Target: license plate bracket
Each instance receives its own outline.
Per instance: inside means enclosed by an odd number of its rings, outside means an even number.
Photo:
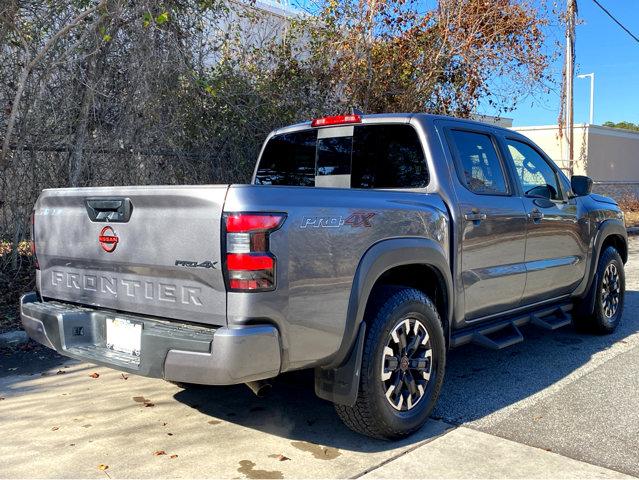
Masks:
[[[107,317],[105,321],[106,325],[106,347],[108,349],[127,354],[133,357],[140,358],[141,348],[142,323],[135,322],[119,317]]]

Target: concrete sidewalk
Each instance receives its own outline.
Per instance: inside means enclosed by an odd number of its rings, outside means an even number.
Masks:
[[[366,473],[362,478],[373,479],[419,478],[466,479],[499,478],[574,479],[599,478],[636,478],[618,472],[568,458],[561,455],[521,444],[465,427],[459,427]]]
[[[302,375],[283,378],[268,399],[258,399],[244,386],[186,391],[166,382],[121,374],[114,370],[77,363],[67,363],[42,373],[13,371],[0,379],[0,459],[0,478],[108,478],[153,478],[347,478],[367,477],[375,478],[630,478],[619,473],[467,428],[432,420],[416,435],[404,441],[392,443],[372,440],[350,432],[339,422],[331,405],[316,398],[312,391],[312,378]]]
[[[630,240],[630,259],[626,267],[626,308],[621,326],[613,335],[597,336],[580,333],[568,328],[553,333],[526,328],[524,342],[498,353],[471,346],[452,351],[447,360],[446,382],[434,416],[420,432],[399,443],[375,441],[350,432],[338,419],[331,404],[314,396],[312,371],[284,375],[275,379],[271,396],[259,400],[244,386],[183,390],[167,382],[123,374],[115,370],[69,361],[46,349],[26,349],[0,355],[0,478],[347,478],[631,478],[620,472],[639,476],[639,256],[639,237]]]

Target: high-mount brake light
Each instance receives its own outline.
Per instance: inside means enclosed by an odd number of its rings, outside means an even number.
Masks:
[[[345,124],[361,123],[362,119],[361,115],[355,114],[350,114],[346,115],[342,115],[330,116],[313,119],[311,123],[311,127],[318,127]]]
[[[285,215],[269,213],[230,213],[224,215],[224,223],[226,239],[226,255],[225,270],[227,278],[227,283],[230,291],[263,291],[275,289],[275,276],[276,258],[269,250],[269,234],[279,228],[285,220]]]
[[[36,212],[32,211],[31,216],[31,230],[30,235],[31,237],[29,242],[31,253],[33,260],[35,269],[38,270],[40,269],[38,260],[37,259],[36,243],[35,232],[35,213]]]

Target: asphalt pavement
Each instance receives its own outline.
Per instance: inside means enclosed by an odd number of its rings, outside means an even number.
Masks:
[[[450,353],[443,393],[431,420],[419,433],[399,443],[374,441],[351,432],[339,422],[330,404],[314,396],[312,374],[306,371],[276,378],[271,396],[259,400],[244,386],[185,390],[163,381],[122,374],[115,370],[67,360],[44,348],[26,349],[0,355],[0,477],[113,478],[221,477],[226,478],[415,478],[622,478],[626,475],[639,475],[639,239],[632,237],[630,261],[627,266],[627,303],[622,325],[613,336],[595,336],[577,332],[568,327],[553,333],[526,327],[524,342],[498,353],[469,345]]]

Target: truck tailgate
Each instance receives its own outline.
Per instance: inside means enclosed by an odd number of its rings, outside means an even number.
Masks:
[[[215,325],[226,325],[226,294],[221,266],[221,217],[228,185],[209,186],[173,186],[82,188],[45,190],[36,203],[34,219],[34,233],[40,270],[38,277],[40,291],[43,297],[127,312],[131,312]]]

